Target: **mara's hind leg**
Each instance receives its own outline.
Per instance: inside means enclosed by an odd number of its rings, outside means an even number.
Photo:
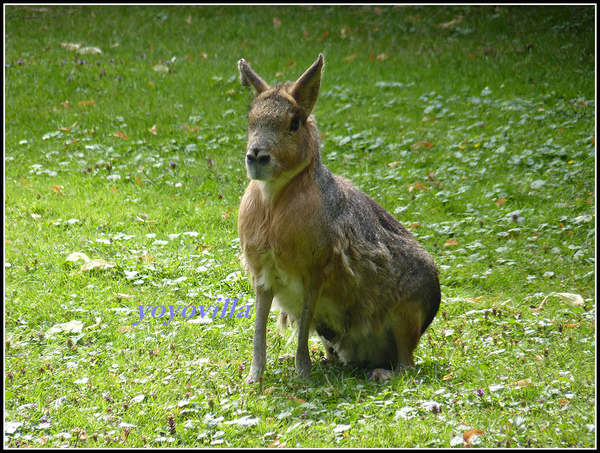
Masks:
[[[421,334],[421,317],[417,315],[409,316],[405,312],[395,315],[396,321],[393,326],[392,337],[393,342],[389,347],[395,349],[396,355],[393,370],[382,368],[376,368],[368,374],[369,379],[377,381],[387,381],[402,373],[406,368],[414,366],[413,353],[419,342]]]

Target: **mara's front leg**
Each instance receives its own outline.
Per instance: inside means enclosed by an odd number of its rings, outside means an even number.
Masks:
[[[303,281],[305,291],[304,304],[301,316],[298,325],[298,342],[295,363],[297,376],[302,379],[309,379],[311,371],[311,361],[308,346],[308,339],[317,301],[320,297],[322,288],[320,276],[312,276]]]
[[[273,298],[273,292],[265,289],[257,285],[256,289],[257,293],[257,297],[255,307],[255,322],[253,340],[253,357],[250,372],[246,383],[251,383],[256,382],[265,370],[266,362],[266,339],[267,323]]]

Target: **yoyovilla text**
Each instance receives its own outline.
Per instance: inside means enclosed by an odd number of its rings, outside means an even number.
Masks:
[[[162,323],[165,327],[169,324],[175,316],[179,315],[185,319],[190,319],[196,316],[203,318],[206,316],[212,318],[218,318],[222,319],[227,318],[231,319],[236,318],[249,318],[252,305],[247,305],[237,306],[238,300],[237,298],[232,299],[228,298],[224,299],[220,298],[216,302],[224,301],[224,305],[202,305],[198,306],[192,305],[138,305],[140,320],[132,324],[136,327],[142,319],[148,315],[154,319],[158,319],[168,315],[170,319]]]

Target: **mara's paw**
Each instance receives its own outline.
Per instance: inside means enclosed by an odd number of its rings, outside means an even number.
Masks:
[[[376,368],[368,373],[367,377],[371,380],[376,381],[387,381],[393,379],[395,375],[393,371],[381,368]]]

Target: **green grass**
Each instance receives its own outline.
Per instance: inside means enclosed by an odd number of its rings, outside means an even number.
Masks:
[[[595,44],[593,7],[228,7],[6,6],[5,13],[5,441],[11,447],[267,447],[595,447]],[[237,207],[247,181],[243,165],[245,120],[252,91],[239,85],[236,62],[244,56],[269,83],[298,77],[324,50],[326,64],[316,116],[323,138],[323,161],[335,172],[349,178],[403,222],[434,257],[441,270],[443,306],[416,351],[417,367],[388,383],[368,382],[365,371],[319,361],[324,353],[311,341],[314,370],[308,383],[297,380],[290,354],[296,345],[270,323],[266,379],[250,387],[243,384],[250,365],[253,315],[196,322],[178,316],[139,320],[139,306],[214,305],[218,298],[239,298],[239,305],[253,303],[254,293],[240,266],[236,227]],[[84,262],[66,260],[75,251],[115,266],[81,271]],[[99,48],[103,53],[82,55],[64,47],[61,42]],[[573,306],[557,293],[580,294],[584,306]],[[61,324],[81,321],[84,327],[68,333]]]

